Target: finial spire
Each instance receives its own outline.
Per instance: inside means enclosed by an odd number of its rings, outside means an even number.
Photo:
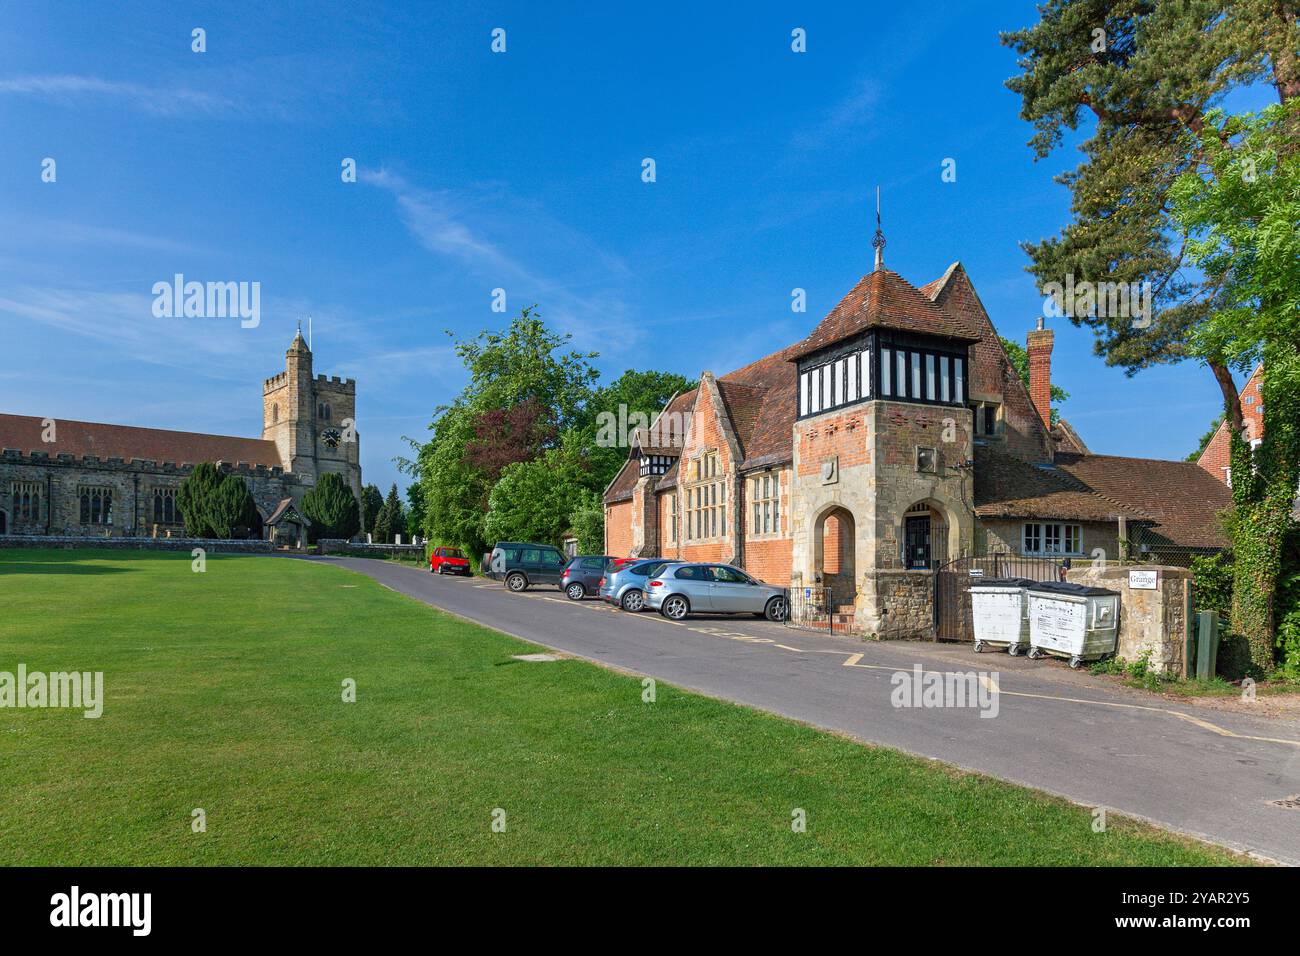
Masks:
[[[876,230],[871,244],[875,251],[875,258],[874,269],[878,271],[883,270],[884,266],[883,254],[886,241],[881,226],[880,201],[880,186],[876,187]]]

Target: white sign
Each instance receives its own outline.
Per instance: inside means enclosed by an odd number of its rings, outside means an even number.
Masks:
[[[1079,601],[1064,601],[1030,595],[1030,614],[1032,621],[1033,644],[1065,653],[1078,654],[1082,652],[1086,621],[1086,603]]]
[[[975,577],[982,577],[984,574],[984,570],[979,568],[971,568],[968,572],[970,576]]]
[[[1158,590],[1159,572],[1155,570],[1129,570],[1129,589]]]

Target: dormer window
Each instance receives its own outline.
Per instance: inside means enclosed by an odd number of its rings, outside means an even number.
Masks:
[[[644,454],[640,456],[639,473],[640,477],[653,476],[660,476],[666,473],[676,459],[671,456],[652,454]]]

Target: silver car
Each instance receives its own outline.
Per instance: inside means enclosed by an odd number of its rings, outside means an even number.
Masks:
[[[734,566],[705,563],[670,563],[663,567],[647,581],[645,605],[672,620],[681,621],[693,612],[714,613],[751,613],[775,622],[783,621],[786,614],[786,598],[785,589],[760,582]]]
[[[599,591],[599,598],[630,612],[639,612],[645,607],[645,587],[650,574],[665,566],[667,562],[661,558],[652,558],[627,564],[615,572],[606,574],[602,581]]]

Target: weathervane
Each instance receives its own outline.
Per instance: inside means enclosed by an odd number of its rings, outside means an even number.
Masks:
[[[875,271],[884,269],[883,253],[886,242],[881,226],[880,201],[880,186],[876,190],[876,218],[877,224],[875,234],[872,240],[871,244],[875,251]]]

